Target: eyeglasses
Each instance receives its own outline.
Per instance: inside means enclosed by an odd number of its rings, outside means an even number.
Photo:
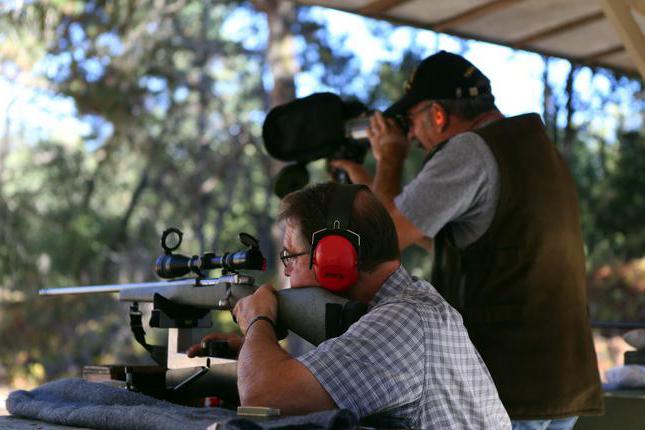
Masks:
[[[295,253],[290,254],[287,250],[283,249],[280,254],[280,257],[279,257],[283,264],[286,269],[297,257],[309,254],[309,252],[305,252]]]

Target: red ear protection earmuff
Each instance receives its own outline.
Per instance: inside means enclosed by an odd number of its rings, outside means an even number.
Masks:
[[[323,229],[315,232],[312,236],[312,248],[310,260],[310,268],[313,268],[316,278],[322,287],[333,292],[342,292],[346,290],[357,282],[359,274],[360,244],[360,235],[348,229],[355,195],[364,186],[358,185],[340,185],[334,195],[330,204],[330,228]]]
[[[321,286],[333,292],[341,292],[346,290],[358,280],[358,270],[360,238],[357,234],[348,230],[342,230],[338,228],[321,230],[313,234],[312,242],[311,265],[313,267],[316,277]],[[355,237],[347,237],[351,234]]]

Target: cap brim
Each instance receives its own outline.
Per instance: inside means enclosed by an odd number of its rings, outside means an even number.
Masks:
[[[409,109],[415,105],[420,101],[418,96],[416,96],[410,92],[409,92],[391,106],[385,110],[384,115],[389,116],[394,116],[405,115]]]

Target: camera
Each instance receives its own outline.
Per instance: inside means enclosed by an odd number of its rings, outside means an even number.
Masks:
[[[310,95],[273,108],[268,114],[263,125],[263,141],[268,153],[278,160],[289,162],[273,179],[274,192],[281,198],[287,194],[305,186],[309,181],[309,175],[306,167],[307,163],[320,159],[344,159],[362,163],[369,148],[367,132],[370,122],[371,111],[361,102],[354,100],[344,101],[336,94],[325,92]],[[331,173],[335,180],[342,183],[349,183],[349,179],[345,171],[336,170]],[[397,119],[404,130],[404,122]]]

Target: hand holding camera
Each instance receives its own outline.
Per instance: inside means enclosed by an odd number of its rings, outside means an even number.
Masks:
[[[370,117],[370,126],[367,130],[367,133],[375,160],[379,163],[384,159],[391,159],[402,160],[406,158],[409,150],[410,144],[403,131],[395,119],[385,117],[381,112],[377,111]]]

